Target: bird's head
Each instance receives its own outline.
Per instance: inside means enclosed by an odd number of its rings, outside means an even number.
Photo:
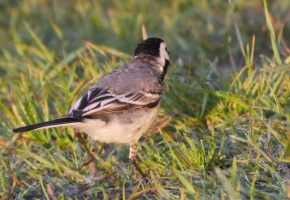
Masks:
[[[137,48],[135,50],[134,58],[138,58],[147,57],[149,56],[153,58],[153,60],[157,61],[158,65],[159,66],[157,66],[163,75],[166,73],[167,68],[169,64],[169,51],[167,50],[167,46],[165,42],[162,39],[154,37],[153,38],[149,38],[138,44]]]

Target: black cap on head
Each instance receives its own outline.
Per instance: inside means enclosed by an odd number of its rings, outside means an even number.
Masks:
[[[165,42],[159,38],[152,37],[154,38],[149,38],[140,43],[135,50],[134,56],[138,55],[139,54],[146,54],[158,57],[160,52],[159,53],[160,45],[163,42]]]

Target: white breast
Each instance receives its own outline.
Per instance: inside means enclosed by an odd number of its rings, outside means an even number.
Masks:
[[[94,140],[107,143],[136,143],[139,139],[150,127],[156,118],[159,112],[160,104],[159,106],[152,109],[148,108],[144,109],[133,110],[113,113],[107,115],[108,120],[93,119],[85,119],[84,123],[80,123],[76,124],[74,128],[78,129],[80,131],[84,132],[90,136]]]

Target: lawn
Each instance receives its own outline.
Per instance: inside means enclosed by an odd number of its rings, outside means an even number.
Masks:
[[[290,199],[290,12],[290,1],[214,0],[134,1],[76,0],[66,1],[48,0],[38,1],[32,0],[20,1],[0,1],[0,190],[0,200],[17,199],[206,199]],[[56,128],[19,134],[11,133],[13,128],[52,119],[66,114],[77,99],[106,74],[129,61],[137,44],[148,36],[161,37],[167,44],[170,54],[171,63],[165,81],[165,87],[160,114],[151,129],[140,140],[137,162],[147,177],[143,178],[128,160],[129,145],[107,144],[93,141],[84,134],[82,139],[94,158],[96,165],[89,164],[90,156],[76,137],[73,128]]]

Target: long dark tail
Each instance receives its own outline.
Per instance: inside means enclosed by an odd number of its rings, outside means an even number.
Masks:
[[[45,122],[43,122],[36,124],[26,126],[17,128],[12,130],[13,132],[18,133],[25,132],[33,130],[48,128],[64,126],[68,126],[73,123],[79,123],[83,121],[80,119],[71,118],[66,116],[65,117],[49,121]]]

